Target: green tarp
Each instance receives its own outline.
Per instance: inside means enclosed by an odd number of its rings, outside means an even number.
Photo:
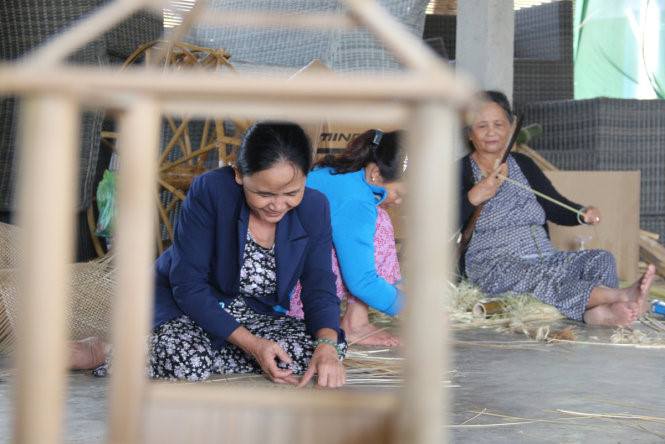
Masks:
[[[576,0],[575,5],[574,29],[575,99],[599,97],[630,98],[647,99],[658,98],[665,99],[665,0]]]

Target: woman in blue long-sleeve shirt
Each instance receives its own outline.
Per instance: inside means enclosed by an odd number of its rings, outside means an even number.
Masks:
[[[334,246],[343,282],[350,293],[357,301],[350,299],[341,324],[351,342],[391,346],[398,345],[398,339],[387,332],[380,331],[369,323],[368,306],[391,316],[397,315],[402,308],[403,294],[398,284],[392,283],[378,273],[375,257],[375,233],[379,206],[399,205],[405,192],[402,180],[408,161],[399,143],[400,132],[383,133],[378,130],[371,130],[357,136],[341,154],[324,158],[308,176],[306,185],[322,192],[330,202]]]

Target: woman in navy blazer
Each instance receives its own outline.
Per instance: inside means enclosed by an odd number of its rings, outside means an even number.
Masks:
[[[154,330],[150,338],[151,348],[149,374],[157,378],[201,380],[215,373],[237,373],[261,371],[274,382],[304,385],[317,373],[319,386],[340,387],[346,380],[340,359],[347,347],[339,325],[339,306],[331,263],[331,227],[328,200],[319,192],[305,187],[305,179],[311,163],[311,146],[302,129],[295,124],[259,123],[249,129],[239,150],[237,168],[225,167],[201,175],[192,183],[175,228],[174,244],[157,259]],[[289,306],[289,295],[299,279],[302,285],[304,322],[284,315]],[[299,380],[294,375],[305,373]]]

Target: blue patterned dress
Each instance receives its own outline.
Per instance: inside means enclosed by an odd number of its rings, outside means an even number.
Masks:
[[[582,321],[592,289],[599,286],[616,288],[618,284],[615,261],[611,253],[603,250],[589,250],[573,252],[557,251],[553,246],[545,229],[546,215],[534,194],[508,182],[504,182],[495,196],[486,203],[476,225],[474,233],[465,256],[467,277],[486,293],[493,296],[508,293],[530,293],[543,302],[554,306],[567,318]],[[509,178],[528,186],[529,183],[513,157],[508,157]],[[481,171],[475,161],[471,160],[474,178],[477,183],[482,177]]]

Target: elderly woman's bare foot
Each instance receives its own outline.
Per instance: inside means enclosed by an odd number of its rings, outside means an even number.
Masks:
[[[637,319],[639,311],[639,304],[636,302],[618,302],[610,304],[602,304],[587,310],[584,314],[584,320],[587,324],[592,325],[617,326],[627,326],[631,324]]]
[[[638,292],[637,296],[635,300],[638,305],[638,318],[650,310],[650,302],[648,296],[655,277],[655,265],[649,264],[645,272],[639,280],[634,284]]]
[[[98,337],[89,337],[84,339],[70,342],[69,368],[76,370],[84,370],[96,368],[105,362],[107,351],[107,345]]]

